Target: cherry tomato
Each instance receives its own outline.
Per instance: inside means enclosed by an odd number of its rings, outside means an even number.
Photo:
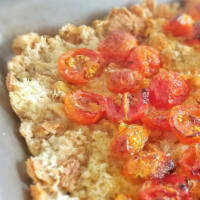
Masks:
[[[169,121],[171,128],[173,132],[179,139],[182,143],[184,143],[188,144],[200,142],[200,106],[198,105],[180,105],[173,108],[170,113]]]
[[[146,89],[142,89],[142,92],[140,97],[136,99],[135,99],[133,95],[129,93],[124,93],[122,100],[122,105],[124,113],[124,117],[123,120],[128,123],[131,123],[137,120],[140,120],[144,115],[148,107],[149,95],[148,91]]]
[[[110,34],[110,35],[100,42],[98,49],[102,54],[105,59],[109,62],[119,63],[120,64],[124,62],[127,58],[129,54],[130,50],[138,45],[137,41],[135,37],[129,33],[124,31],[115,31],[111,33]]]
[[[189,93],[189,87],[187,83],[180,74],[176,72],[171,72],[163,71],[153,77],[149,87],[149,93],[150,103],[157,108],[166,109],[168,109],[176,105],[180,104],[188,97]]]
[[[151,47],[142,45],[137,47],[131,51],[129,56],[127,60],[128,66],[130,68],[134,70],[138,70],[140,73],[144,74],[145,77],[151,77],[155,74],[158,73],[159,69],[160,68],[162,64],[161,65],[160,55],[158,51]]]
[[[122,69],[120,70],[116,70],[110,73],[107,83],[107,86],[109,90],[116,93],[133,92],[137,91],[137,90],[141,89],[143,82],[143,78],[141,74],[136,71],[133,71],[129,69]]]
[[[166,33],[170,33],[174,36],[177,37],[181,36],[186,37],[190,36],[192,29],[193,25],[193,21],[192,17],[186,14],[180,14],[174,18],[166,23],[163,28]]]
[[[200,20],[200,4],[197,4],[193,6],[188,10],[188,14],[195,20]]]
[[[116,195],[118,196],[114,199],[117,200],[133,200],[133,198],[131,196],[123,194],[118,194],[120,195]]]
[[[111,153],[111,155],[115,158],[119,159],[123,159],[127,158],[132,155],[141,151],[143,148],[148,139],[148,134],[149,136],[148,130],[141,126],[137,125],[128,125],[120,131],[119,131],[118,135],[114,136],[112,139],[110,147]]]
[[[183,154],[181,160],[179,162],[181,167],[190,178],[200,180],[200,147],[195,146],[191,146],[187,148]]]
[[[76,49],[70,50],[62,55],[60,57],[58,61],[58,68],[60,72],[64,79],[65,79],[69,82],[76,85],[83,85],[87,83],[89,79],[90,79],[98,75],[102,72],[104,65],[104,60],[100,53],[99,52],[83,48],[79,49]]]
[[[72,94],[67,95],[64,100],[66,113],[68,118],[73,121],[79,124],[88,125],[93,124],[100,120],[103,117],[104,111],[102,107],[102,105],[103,97],[97,94],[86,92],[80,90]]]
[[[164,131],[170,130],[169,119],[169,110],[163,110],[157,109],[154,107],[149,105],[148,110],[142,118],[142,122],[149,128],[154,130],[155,129],[156,129]]]
[[[187,43],[190,45],[200,45],[200,22],[197,22],[193,27],[192,31],[191,36],[188,40]]]
[[[162,178],[167,174],[171,172],[174,168],[174,164],[172,160],[162,152],[157,150],[158,151],[142,151],[134,157],[131,158],[125,162],[122,173],[126,178],[132,179],[136,179],[140,178],[141,179],[158,178]]]
[[[130,123],[134,121],[139,120],[143,117],[145,112],[148,107],[148,93],[146,89],[143,89],[140,97],[136,98],[131,94],[129,93],[124,93],[122,97],[121,103],[122,104],[118,105],[114,102],[112,98],[109,97],[105,97],[104,100],[104,108],[108,119],[114,122],[124,121]]]
[[[191,190],[191,186],[189,184],[187,177],[181,175],[175,174],[171,174],[173,175],[169,175],[162,179],[156,179],[148,181],[145,182],[142,187],[140,191],[140,196],[141,200],[153,200],[160,199],[165,200],[163,199],[170,200],[192,200],[192,196],[190,190]]]

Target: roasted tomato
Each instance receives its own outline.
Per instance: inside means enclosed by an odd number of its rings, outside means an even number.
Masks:
[[[170,111],[168,110],[163,110],[157,109],[153,106],[149,106],[148,109],[148,110],[142,118],[142,122],[149,128],[154,130],[155,129],[161,130],[165,131],[170,130],[169,119],[169,115]]]
[[[200,22],[197,22],[193,27],[192,31],[191,36],[187,41],[188,44],[191,45],[198,45],[199,47],[200,43]]]
[[[127,60],[127,66],[132,69],[134,70],[138,70],[140,73],[144,74],[145,77],[151,77],[157,73],[158,73],[159,69],[160,68],[162,64],[161,63],[160,56],[159,52],[155,49],[151,47],[147,46],[143,46],[141,45],[132,50]]]
[[[116,196],[118,197],[115,198],[115,200],[133,200],[133,199],[130,195],[120,194]]]
[[[131,123],[137,120],[140,120],[144,115],[148,107],[149,98],[149,94],[147,90],[146,89],[142,89],[142,92],[140,97],[138,98],[134,98],[134,96],[132,94],[128,93],[124,93],[123,97],[122,98],[122,105],[124,113],[124,117],[123,120],[128,123]]]
[[[151,104],[157,108],[166,109],[168,109],[176,105],[180,104],[188,97],[189,93],[189,87],[187,83],[184,79],[180,74],[176,72],[171,72],[163,71],[153,77],[149,87],[149,99]]]
[[[162,179],[156,179],[148,181],[145,182],[142,187],[140,191],[140,196],[141,200],[155,200],[160,199],[165,200],[163,199],[170,200],[192,200],[192,196],[190,190],[191,190],[191,186],[190,185],[187,177],[181,175],[175,174],[171,174],[173,175],[169,175]]]
[[[103,116],[104,112],[102,105],[103,97],[97,94],[92,93],[88,92],[80,91],[80,90],[72,94],[67,95],[64,100],[66,113],[68,118],[73,121],[79,124],[88,125],[93,124],[100,120]]]
[[[76,85],[83,85],[87,83],[89,79],[93,78],[101,73],[105,64],[104,60],[100,53],[99,52],[87,49],[82,48],[80,49],[76,49],[70,50],[62,55],[60,57],[58,63],[58,68],[60,72],[64,79],[65,79],[69,82]]]
[[[112,139],[110,147],[111,153],[111,155],[115,158],[119,159],[123,159],[127,158],[132,155],[141,151],[143,148],[145,144],[148,139],[148,134],[149,136],[148,130],[141,126],[137,125],[125,125],[121,131],[119,128],[119,133],[115,136]]]
[[[179,138],[182,143],[186,143],[187,144],[200,142],[200,106],[198,105],[180,105],[175,107],[171,110],[170,115],[169,122],[172,130],[175,135]]]
[[[195,20],[200,20],[200,4],[195,4],[197,5],[193,5],[188,11],[188,14]]]
[[[190,35],[192,31],[193,23],[194,23],[192,17],[186,14],[180,14],[174,18],[166,23],[163,28],[166,33],[170,33],[174,36],[176,37],[181,36],[186,37],[190,36]]]
[[[122,97],[120,105],[116,104],[111,97],[104,97],[104,108],[106,112],[106,115],[108,119],[114,122],[124,121],[128,123],[130,123],[134,121],[139,120],[143,117],[145,112],[148,107],[148,91],[145,89],[143,89],[140,97],[134,97],[132,94],[128,93],[124,93]]]
[[[123,69],[119,70],[116,70],[110,73],[109,76],[107,83],[107,86],[109,90],[116,93],[133,92],[137,91],[137,90],[141,89],[143,82],[143,78],[141,74],[136,71],[133,71],[129,69]]]
[[[182,156],[181,160],[179,162],[181,167],[185,172],[187,175],[193,179],[195,179],[200,180],[200,147],[199,145],[197,146],[191,146],[186,149]]]
[[[124,31],[115,31],[111,33],[110,34],[110,35],[100,42],[98,49],[102,54],[105,59],[109,62],[112,62],[120,64],[122,63],[122,65],[127,58],[131,49],[137,46],[137,41],[135,37],[129,33]]]
[[[174,164],[172,160],[162,152],[157,150],[158,151],[142,151],[137,155],[136,156],[129,159],[124,165],[122,174],[126,177],[130,179],[136,179],[140,178],[141,179],[158,178],[162,178],[167,174],[171,172],[174,168]]]

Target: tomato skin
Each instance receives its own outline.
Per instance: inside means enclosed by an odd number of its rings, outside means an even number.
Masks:
[[[171,72],[163,71],[153,77],[149,87],[149,96],[150,104],[154,106],[159,109],[169,109],[174,106],[180,104],[188,97],[189,93],[189,87],[187,83],[178,72]]]
[[[190,15],[184,14],[180,14],[174,18],[166,23],[163,28],[166,33],[170,33],[174,36],[177,37],[181,36],[185,37],[189,37],[192,31],[193,21],[193,20]]]
[[[103,99],[100,95],[88,92],[85,92],[80,90],[72,94],[68,94],[65,98],[64,100],[65,106],[65,110],[68,118],[73,121],[79,124],[85,125],[89,125],[93,124],[97,122],[103,117],[104,113],[104,111],[102,107],[102,103]],[[98,106],[98,109],[93,110],[91,106],[93,106],[90,104],[94,104]]]
[[[66,80],[70,83],[77,85],[83,85],[87,83],[89,79],[100,74],[102,72],[105,65],[105,62],[103,58],[99,52],[84,48],[79,48],[81,49],[73,49],[68,51],[59,57],[58,62],[58,69],[65,80]],[[75,59],[79,57],[80,62],[76,61],[77,60]]]
[[[137,70],[141,73],[146,77],[151,77],[157,73],[162,65],[160,57],[160,53],[155,49],[151,47],[142,45],[140,45],[131,51],[129,56],[127,60],[127,64],[130,69]]]
[[[142,89],[141,95],[140,97],[136,99],[132,94],[128,93],[124,93],[122,97],[121,104],[119,105],[116,104],[111,97],[104,97],[104,107],[106,114],[107,118],[112,121],[116,123],[122,121],[124,121],[128,123],[131,123],[137,120],[139,120],[144,116],[145,112],[148,107],[148,92],[146,89]]]
[[[200,150],[199,146],[197,147],[195,146],[191,146],[187,148],[183,154],[182,157],[179,162],[180,165],[183,170],[191,179],[195,179],[200,180],[200,155],[199,157]]]
[[[150,106],[149,105],[148,110],[142,118],[142,122],[149,128],[153,130],[156,129],[163,131],[167,131],[170,130],[169,117],[169,110],[159,110],[152,106]]]
[[[198,105],[181,105],[174,107],[170,112],[169,122],[171,127],[171,129],[172,131],[182,143],[187,144],[197,143],[200,142],[200,126],[199,122],[200,110],[200,106]]]
[[[124,62],[127,58],[131,49],[137,46],[138,46],[138,44],[136,39],[134,36],[127,32],[118,30],[119,31],[114,31],[109,34],[106,38],[99,43],[98,49],[102,54],[105,59],[109,62],[115,62],[113,63],[123,64]]]
[[[141,126],[137,125],[128,125],[121,131],[119,131],[118,135],[117,135],[112,138],[110,146],[111,156],[118,159],[126,159],[132,155],[141,151],[143,148],[148,139],[148,134],[149,136],[148,130]]]
[[[141,200],[152,200],[159,199],[178,200],[192,200],[192,196],[190,191],[191,187],[188,183],[188,181],[187,177],[176,174],[171,174],[173,175],[169,175],[162,179],[156,179],[148,181],[145,182],[142,187],[140,191],[140,196]]]
[[[107,82],[107,86],[109,90],[116,93],[133,92],[137,91],[137,90],[141,89],[143,82],[143,78],[141,74],[136,71],[133,71],[129,69],[122,69],[120,70],[116,70],[110,73]]]
[[[160,179],[164,177],[167,174],[174,169],[174,164],[172,160],[162,152],[157,150],[155,151],[142,151],[139,153],[134,157],[133,156],[125,162],[122,173],[126,178],[131,179],[147,179],[156,178]]]
[[[199,47],[200,43],[200,22],[198,22],[194,24],[190,38],[187,40],[187,44],[192,45],[198,45]]]

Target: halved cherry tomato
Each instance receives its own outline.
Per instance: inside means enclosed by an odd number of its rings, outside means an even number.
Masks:
[[[200,20],[200,4],[195,4],[197,5],[193,5],[188,11],[188,14],[195,20]]]
[[[131,196],[130,195],[120,194],[116,196],[118,197],[115,198],[115,200],[133,200]]]
[[[170,130],[169,119],[169,110],[163,110],[157,109],[153,106],[149,106],[148,109],[148,110],[142,118],[142,122],[149,128],[154,130],[155,129],[161,130],[165,131]]]
[[[137,41],[135,37],[129,33],[124,31],[115,31],[109,34],[105,39],[100,42],[98,49],[102,54],[105,59],[109,62],[112,62],[120,64],[124,62],[127,58],[129,54],[130,50],[138,45]]]
[[[156,150],[158,151],[141,151],[140,153],[126,161],[123,167],[123,169],[122,174],[127,178],[132,179],[136,179],[140,178],[141,179],[158,178],[162,178],[167,174],[171,172],[174,168],[174,164],[172,160],[163,152]]]
[[[104,111],[102,107],[102,105],[103,97],[97,94],[86,92],[80,90],[72,94],[68,94],[65,98],[65,101],[64,99],[66,113],[68,118],[73,121],[79,124],[88,125],[93,124],[100,120],[103,117]]]
[[[200,22],[196,22],[198,23],[194,24],[190,38],[187,40],[187,43],[190,45],[200,45]]]
[[[200,180],[200,149],[199,145],[197,146],[191,146],[186,149],[182,156],[181,161],[180,159],[179,163],[181,167],[184,171],[190,178]]]
[[[170,108],[176,105],[180,104],[188,97],[189,93],[189,87],[187,83],[184,79],[180,74],[176,72],[171,72],[163,71],[153,77],[149,87],[149,93],[150,103],[157,108],[165,109]]]
[[[87,83],[89,79],[93,78],[101,73],[105,64],[104,60],[100,53],[96,51],[91,50],[84,48],[80,48],[82,49],[75,49],[67,51],[67,52],[60,56],[58,63],[58,68],[60,72],[64,79],[65,79],[69,82],[76,85],[83,85]]]
[[[128,69],[123,69],[119,70],[116,70],[110,73],[107,83],[107,86],[109,90],[114,92],[116,93],[133,92],[137,91],[137,90],[141,89],[143,82],[143,78],[141,74],[136,71],[135,71]]]
[[[189,184],[188,178],[184,176],[176,174],[171,174],[173,175],[169,175],[162,179],[156,179],[148,181],[145,182],[142,187],[140,191],[140,196],[141,200],[155,200],[160,199],[165,200],[163,199],[170,200],[191,200],[193,199],[191,193],[191,187]]]
[[[159,69],[160,68],[162,64],[161,65],[160,55],[158,51],[151,47],[142,45],[137,47],[131,51],[129,56],[127,60],[128,66],[130,69],[137,70],[141,73],[146,77],[151,77],[155,74],[158,73]]]
[[[146,109],[147,111],[149,99],[149,94],[147,90],[146,89],[142,89],[142,91],[141,96],[137,99],[135,99],[133,95],[129,93],[124,93],[123,97],[122,98],[122,105],[124,113],[124,117],[123,120],[128,123],[131,123],[137,120],[139,120],[144,116]]]
[[[192,30],[193,24],[194,23],[192,17],[190,15],[184,14],[180,14],[174,18],[166,23],[163,28],[166,33],[170,33],[174,36],[176,37],[181,36],[186,37],[190,36]]]
[[[121,104],[119,105],[115,104],[112,98],[108,97],[104,97],[104,108],[108,119],[114,122],[124,121],[130,123],[134,121],[139,120],[143,117],[145,112],[148,107],[148,92],[145,88],[144,90],[143,88],[141,96],[139,98],[135,98],[132,94],[128,93],[124,93],[122,97]]]
[[[200,106],[198,105],[180,105],[175,107],[171,110],[170,115],[169,122],[172,130],[175,135],[179,138],[182,143],[186,143],[187,144],[200,142]]]
[[[121,159],[125,159],[136,153],[140,152],[143,148],[148,139],[148,134],[149,136],[148,130],[141,126],[137,125],[126,125],[121,131],[120,129],[118,135],[114,136],[112,139],[110,147],[111,155],[115,158]]]

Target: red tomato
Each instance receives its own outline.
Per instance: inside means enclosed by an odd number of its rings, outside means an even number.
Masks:
[[[142,122],[148,127],[151,129],[157,129],[165,131],[170,130],[169,119],[169,110],[163,110],[157,109],[154,107],[149,105],[148,110],[142,118]]]
[[[130,68],[134,70],[138,70],[140,73],[144,74],[145,77],[151,77],[155,74],[158,73],[159,69],[160,68],[162,64],[161,63],[160,56],[159,52],[155,49],[151,47],[147,46],[142,46],[142,45],[137,47],[131,51],[129,56],[127,60],[128,66]]]
[[[166,23],[163,28],[166,33],[170,33],[174,36],[176,37],[181,36],[186,37],[190,36],[192,30],[193,24],[193,20],[190,15],[184,14],[180,14],[174,18]]]
[[[143,88],[141,96],[138,99],[133,96],[132,94],[128,93],[124,93],[122,97],[121,104],[122,105],[118,105],[109,97],[105,97],[104,100],[104,108],[106,112],[106,115],[108,119],[114,122],[124,121],[130,123],[134,121],[139,120],[143,117],[145,112],[148,107],[148,92],[144,89]]]
[[[138,45],[137,41],[135,37],[129,33],[124,31],[115,31],[113,32],[103,40],[100,43],[98,49],[102,54],[105,59],[109,62],[119,63],[120,64],[124,62],[127,58],[129,54],[130,50]]]
[[[141,151],[143,148],[148,139],[148,134],[149,136],[148,130],[141,126],[137,125],[128,125],[121,131],[119,131],[119,134],[113,137],[110,146],[111,154],[114,158],[123,159],[127,158],[132,155]]]
[[[189,45],[200,45],[200,22],[197,22],[193,27],[193,29],[191,35],[191,36],[187,42]]]
[[[136,71],[133,71],[129,69],[122,69],[120,70],[116,70],[110,73],[107,83],[107,86],[109,90],[116,93],[133,92],[137,91],[137,90],[141,89],[143,82],[143,78],[141,74]]]
[[[68,118],[73,121],[79,124],[88,125],[93,124],[100,120],[103,116],[104,112],[102,106],[103,97],[97,94],[86,92],[80,90],[72,94],[67,95],[64,100],[66,113]]]
[[[147,90],[143,88],[142,93],[138,100],[136,100],[132,94],[128,93],[124,93],[122,100],[122,105],[124,113],[124,118],[123,120],[128,123],[131,123],[137,120],[139,120],[144,116],[145,112],[146,111],[148,107],[149,95]]]
[[[80,49],[76,49],[70,50],[62,55],[60,57],[58,61],[58,68],[60,72],[64,79],[65,79],[69,82],[76,85],[83,85],[87,83],[89,79],[93,78],[93,77],[98,75],[102,72],[104,65],[104,60],[100,53],[99,52],[87,49],[82,48]]]
[[[176,105],[180,104],[188,97],[189,93],[189,87],[187,83],[179,73],[175,72],[167,72],[165,71],[161,72],[153,77],[149,87],[149,91],[150,103],[157,108],[166,109],[168,109]]]
[[[165,200],[163,199],[170,200],[192,200],[192,196],[190,191],[191,187],[189,184],[187,177],[175,174],[171,174],[173,175],[169,175],[162,179],[158,179],[147,181],[144,183],[140,191],[140,196],[141,200],[153,200],[160,199]]]
[[[133,158],[133,156],[128,160],[124,163],[122,174],[127,178],[132,179],[136,179],[140,178],[141,179],[158,178],[162,178],[167,174],[174,169],[174,164],[172,160],[162,152],[157,150],[155,151],[142,151],[135,156]]]
[[[179,163],[181,167],[190,178],[200,180],[200,147],[195,146],[191,146],[187,148],[183,154],[181,160],[180,159]]]
[[[195,20],[200,20],[200,4],[197,4],[193,6],[188,10],[188,14]]]
[[[169,122],[172,130],[175,135],[179,138],[182,143],[186,143],[187,144],[200,142],[200,106],[198,105],[180,105],[175,107],[171,110],[170,115]]]

